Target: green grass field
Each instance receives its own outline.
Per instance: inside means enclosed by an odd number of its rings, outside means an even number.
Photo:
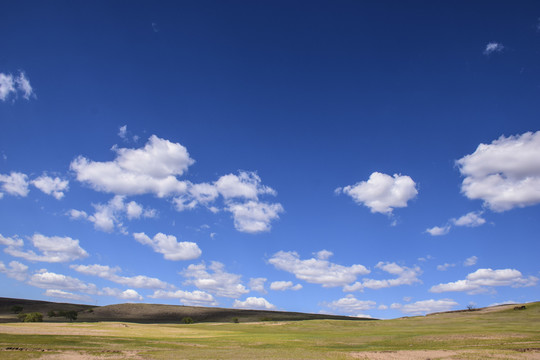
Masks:
[[[144,359],[377,359],[411,359],[416,358],[429,359],[540,359],[540,303],[530,303],[525,310],[514,310],[512,306],[462,312],[437,314],[428,316],[376,321],[313,320],[303,321],[243,323],[202,323],[185,325],[175,324],[147,324],[110,322],[38,323],[0,323],[0,359],[48,358],[53,359],[116,359],[121,358]]]

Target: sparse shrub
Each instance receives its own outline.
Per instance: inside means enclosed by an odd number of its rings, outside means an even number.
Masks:
[[[49,316],[47,317],[56,317],[57,315],[55,311],[54,310],[50,310],[47,315]]]
[[[467,310],[471,311],[475,310],[475,305],[471,303],[472,304],[467,305]]]
[[[43,320],[43,316],[41,313],[37,312],[32,312],[34,313],[19,314],[18,317],[19,320],[25,322],[42,322]]]
[[[71,322],[77,319],[78,315],[77,311],[73,311],[73,310],[71,311],[60,311],[58,312],[58,316],[62,316],[69,320]]]
[[[184,317],[182,320],[184,324],[193,324],[194,322],[192,318],[190,317]]]
[[[238,317],[235,317],[232,319],[233,323],[239,323],[239,321]]]
[[[23,308],[23,307],[19,305],[15,305],[10,308],[10,309],[13,313],[18,314],[22,312]]]

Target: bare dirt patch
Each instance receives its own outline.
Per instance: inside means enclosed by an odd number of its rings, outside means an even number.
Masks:
[[[460,351],[438,350],[417,350],[387,351],[359,352],[349,354],[353,359],[370,360],[452,360],[472,359],[470,360],[491,359],[522,360],[540,360],[540,352],[535,349],[523,349],[524,351],[520,351],[521,349],[516,350],[502,351]]]

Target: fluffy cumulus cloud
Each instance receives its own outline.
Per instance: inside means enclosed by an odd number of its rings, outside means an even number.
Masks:
[[[32,250],[24,250],[24,241],[17,236],[10,238],[3,237],[0,233],[0,244],[7,245],[5,252],[13,256],[23,258],[29,261],[46,262],[56,263],[59,262],[67,262],[87,257],[88,253],[79,245],[79,240],[68,237],[64,237],[54,236],[50,237],[35,233],[30,239],[34,247],[40,251],[40,255]]]
[[[113,161],[101,162],[93,161],[81,156],[72,161],[70,167],[75,173],[78,181],[88,184],[95,190],[122,195],[146,194],[148,193],[163,197],[170,195],[184,193],[187,188],[186,183],[178,180],[176,176],[180,176],[195,162],[190,157],[186,148],[180,144],[171,142],[152,135],[145,146],[139,149],[119,148],[112,148],[116,153],[116,157]]]
[[[19,281],[23,281],[27,279],[28,275],[28,266],[16,261],[11,261],[7,267],[3,262],[0,261],[0,273],[4,273],[8,277],[15,279]]]
[[[445,235],[450,231],[451,227],[452,226],[446,225],[442,227],[436,226],[426,229],[426,232],[430,234],[432,236],[440,236]]]
[[[0,182],[2,191],[3,191],[11,195],[26,197],[29,191],[28,186],[28,176],[25,174],[17,172],[12,172],[8,175],[0,174]]]
[[[275,306],[267,301],[267,300],[261,297],[248,297],[245,301],[241,301],[237,300],[234,301],[233,306],[234,308],[249,309],[267,310],[271,310],[275,309]]]
[[[364,300],[359,300],[350,294],[345,297],[338,300],[332,302],[327,305],[328,307],[339,311],[348,314],[358,314],[359,312],[369,310],[374,308],[376,304],[374,301]]]
[[[32,87],[29,81],[24,72],[20,71],[18,76],[13,76],[12,74],[0,73],[0,100],[5,101],[11,96],[17,97],[18,94],[20,94],[28,101],[32,95],[34,95]]]
[[[486,46],[483,52],[485,56],[486,55],[490,55],[494,53],[498,53],[503,51],[505,47],[504,48],[503,44],[495,42],[489,42]]]
[[[452,220],[453,224],[457,226],[476,227],[480,226],[486,223],[486,221],[482,216],[482,212],[470,212],[466,214],[457,219]]]
[[[64,193],[68,190],[69,180],[63,180],[58,177],[53,178],[45,175],[45,174],[33,180],[31,183],[40,190],[46,194],[50,195],[54,197],[59,200],[65,195]]]
[[[196,290],[192,292],[179,290],[175,291],[171,291],[157,290],[149,297],[159,299],[178,299],[180,303],[186,306],[215,306],[219,305],[215,298],[210,294],[202,291]]]
[[[171,197],[178,211],[190,210],[203,205],[213,212],[218,212],[219,208],[212,204],[221,196],[224,203],[224,210],[232,214],[235,227],[238,231],[250,233],[269,231],[271,227],[271,222],[278,218],[283,209],[281,204],[262,201],[259,197],[266,195],[276,196],[276,190],[262,184],[260,177],[254,172],[240,171],[236,174],[223,175],[214,182],[206,182],[195,184],[189,181],[179,179],[194,162],[184,146],[152,135],[144,147],[136,149],[112,147],[117,155],[113,161],[98,162],[79,155],[69,166],[76,174],[77,180],[88,185],[96,190],[121,195],[153,194],[159,197]],[[114,219],[110,216],[95,217],[96,226],[107,231],[114,227]],[[137,216],[140,212],[134,204],[128,208],[128,216]],[[119,135],[125,139],[127,127],[120,127]],[[103,215],[102,211],[97,215]]]
[[[116,195],[107,204],[93,204],[95,211],[92,215],[89,215],[84,211],[72,209],[66,214],[75,220],[87,220],[93,223],[95,228],[98,230],[106,232],[111,232],[117,229],[123,233],[127,233],[123,223],[124,219],[132,220],[142,218],[153,218],[157,216],[157,211],[154,209],[146,209],[135,201],[125,202],[125,196]]]
[[[420,283],[421,281],[418,277],[422,272],[420,268],[416,266],[411,268],[405,266],[401,266],[392,262],[379,262],[375,267],[397,277],[390,279],[374,279],[364,278],[362,282],[356,282],[353,284],[344,287],[343,291],[361,291],[366,288],[378,290],[379,289],[404,285],[411,285],[415,283]]]
[[[231,203],[225,208],[233,214],[235,228],[240,232],[253,233],[269,231],[271,228],[271,221],[279,218],[279,213],[283,212],[283,207],[280,203],[271,204],[255,201],[249,201],[244,203]]]
[[[524,277],[520,271],[513,269],[506,269],[494,270],[487,268],[489,269],[479,269],[476,271],[467,275],[466,279],[448,283],[441,284],[431,287],[429,291],[434,293],[451,292],[465,292],[472,294],[486,292],[495,287],[505,286],[518,287],[522,287],[533,286],[537,284],[539,279],[533,276]]]
[[[402,312],[406,314],[415,315],[421,315],[429,313],[449,311],[459,304],[451,299],[447,299],[437,300],[431,299],[429,300],[418,301],[414,303],[402,305],[398,304],[392,304],[393,308],[398,309]]]
[[[291,281],[275,281],[270,284],[270,289],[276,291],[294,290],[295,291],[302,289],[302,285],[298,284],[294,285]]]
[[[90,294],[96,294],[98,293],[96,285],[91,283],[85,283],[79,279],[68,276],[47,271],[48,270],[43,269],[31,276],[28,282],[31,285],[39,288],[57,290],[63,290],[80,292]]]
[[[477,227],[485,224],[486,220],[482,216],[483,212],[470,212],[456,219],[450,219],[448,223],[442,227],[436,226],[426,229],[425,233],[428,233],[432,236],[439,236],[448,234],[452,228],[452,225],[456,226],[473,227]]]
[[[295,275],[299,279],[311,283],[320,284],[324,287],[330,287],[345,286],[355,281],[358,275],[366,274],[370,272],[367,268],[362,265],[356,264],[348,267],[332,263],[327,260],[328,254],[325,252],[323,258],[313,258],[304,260],[300,259],[299,254],[295,252],[288,252],[280,251],[271,257],[268,262],[278,269],[286,271]]]
[[[525,207],[540,203],[540,130],[534,133],[530,132],[519,135],[507,137],[503,136],[489,144],[480,144],[474,153],[465,156],[456,162],[464,178],[461,189],[463,194],[470,199],[479,199],[484,201],[485,206],[496,212],[501,212],[517,207]]]
[[[140,295],[137,291],[132,289],[128,289],[123,291],[119,289],[106,287],[100,291],[100,295],[112,296],[121,299],[131,301],[142,301],[144,297]]]
[[[265,195],[270,195],[274,196],[277,194],[275,190],[267,186],[262,184],[261,178],[254,172],[240,171],[236,174],[229,174],[222,176],[213,183],[203,183],[197,184],[187,183],[188,188],[185,193],[175,198],[174,201],[178,210],[181,211],[188,209],[192,209],[200,205],[205,206],[215,213],[217,208],[210,206],[221,194],[225,204],[225,210],[229,212],[233,215],[235,229],[241,232],[254,233],[269,231],[271,228],[271,222],[279,218],[279,214],[285,211],[280,203],[270,203],[262,201],[259,197]]]
[[[116,283],[131,287],[138,288],[161,289],[171,288],[172,286],[156,278],[140,275],[129,277],[121,276],[116,274],[122,270],[118,267],[112,268],[108,266],[95,264],[93,265],[72,265],[71,268],[82,274],[100,277]]]
[[[369,180],[360,182],[354,185],[351,185],[336,189],[336,193],[343,193],[350,196],[356,203],[365,205],[370,209],[372,213],[377,213],[391,214],[394,208],[398,208],[407,207],[407,202],[415,197],[418,193],[415,183],[410,176],[394,174],[393,176],[377,172],[370,174]]]
[[[223,263],[213,261],[208,268],[205,263],[188,265],[188,268],[183,271],[182,274],[187,279],[186,284],[194,285],[199,289],[213,294],[222,297],[237,298],[249,292],[249,290],[241,283],[241,275],[234,274],[226,272]]]
[[[155,252],[163,254],[165,259],[174,261],[183,260],[190,260],[195,259],[201,256],[202,252],[196,243],[192,242],[178,242],[175,236],[161,233],[156,234],[153,238],[148,237],[145,233],[134,233],[133,235],[136,240],[142,244],[150,246]]]

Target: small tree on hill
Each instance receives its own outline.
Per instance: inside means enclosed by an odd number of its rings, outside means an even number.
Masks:
[[[48,313],[48,317],[56,317],[57,315],[55,311],[54,310],[50,310]]]
[[[18,316],[19,320],[23,321],[24,322],[42,322],[43,320],[43,316],[41,313],[37,312],[32,312],[34,313],[19,314]]]
[[[73,310],[71,311],[62,311],[58,312],[58,316],[62,316],[69,320],[72,322],[77,319],[78,315],[78,312]]]
[[[182,320],[184,324],[193,324],[194,322],[192,318],[190,317],[184,317]]]

